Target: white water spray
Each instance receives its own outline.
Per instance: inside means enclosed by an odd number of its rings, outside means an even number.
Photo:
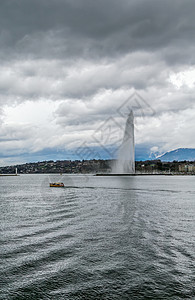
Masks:
[[[120,147],[118,157],[116,164],[113,169],[113,173],[125,174],[126,173],[134,174],[135,172],[135,159],[134,140],[134,118],[133,111],[131,110],[128,116],[126,123],[124,135],[122,144]]]

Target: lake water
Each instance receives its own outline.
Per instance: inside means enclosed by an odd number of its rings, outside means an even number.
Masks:
[[[70,176],[50,175],[23,175],[16,177],[0,177],[0,199],[1,249],[0,280],[1,290],[0,299],[64,299],[68,300],[87,299],[120,299],[195,299],[195,176],[155,176],[121,177],[102,177],[75,175]],[[63,181],[67,188],[50,188],[48,183],[54,181]]]

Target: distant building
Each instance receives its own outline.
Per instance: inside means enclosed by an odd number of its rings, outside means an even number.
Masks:
[[[195,172],[195,165],[193,164],[183,164],[179,165],[179,172]]]
[[[188,172],[195,172],[195,165],[191,164],[192,165],[188,165]]]

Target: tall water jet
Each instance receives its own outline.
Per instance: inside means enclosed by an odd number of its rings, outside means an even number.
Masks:
[[[118,157],[116,164],[113,169],[113,173],[125,174],[126,173],[134,174],[135,172],[135,156],[134,137],[134,118],[133,111],[131,110],[127,118],[124,134],[123,140],[119,150]]]

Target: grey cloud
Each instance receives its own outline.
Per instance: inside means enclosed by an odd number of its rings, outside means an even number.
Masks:
[[[7,100],[12,99],[19,101],[40,99],[40,97],[56,100],[67,98],[79,98],[88,101],[94,95],[98,93],[101,89],[114,90],[125,88],[134,88],[138,90],[142,90],[154,85],[162,87],[166,84],[167,72],[163,72],[164,66],[163,62],[157,60],[157,56],[144,53],[137,53],[122,57],[115,62],[105,63],[95,63],[82,60],[71,65],[65,63],[67,61],[57,60],[35,60],[19,61],[14,63],[2,65],[0,72],[0,90],[1,94],[0,98],[2,102],[7,98]]]
[[[67,58],[74,57],[85,57],[95,59],[102,57],[109,59],[122,54],[139,50],[144,50],[153,52],[157,50],[171,45],[176,48],[179,44],[180,50],[185,44],[194,45],[194,32],[195,20],[194,16],[195,4],[193,0],[180,1],[182,0],[164,1],[149,0],[145,1],[141,0],[133,1],[121,0],[123,1],[111,0],[91,1],[87,0],[75,1],[33,0],[9,1],[1,1],[0,8],[1,43],[2,49],[8,49],[7,53],[1,55],[4,56],[11,54],[19,57],[23,55],[39,57],[43,56]]]
[[[31,135],[32,137],[33,131],[36,129],[31,126],[22,124],[23,125],[17,124],[13,124],[15,125],[6,125],[2,126],[0,133],[0,142],[5,141],[19,141],[28,139]]]
[[[3,155],[10,155],[14,154],[15,155],[18,153],[22,153],[30,149],[31,148],[32,142],[32,137],[35,132],[34,128],[31,127],[33,126],[27,125],[21,125],[17,124],[11,125],[2,124],[0,127],[0,154]]]

